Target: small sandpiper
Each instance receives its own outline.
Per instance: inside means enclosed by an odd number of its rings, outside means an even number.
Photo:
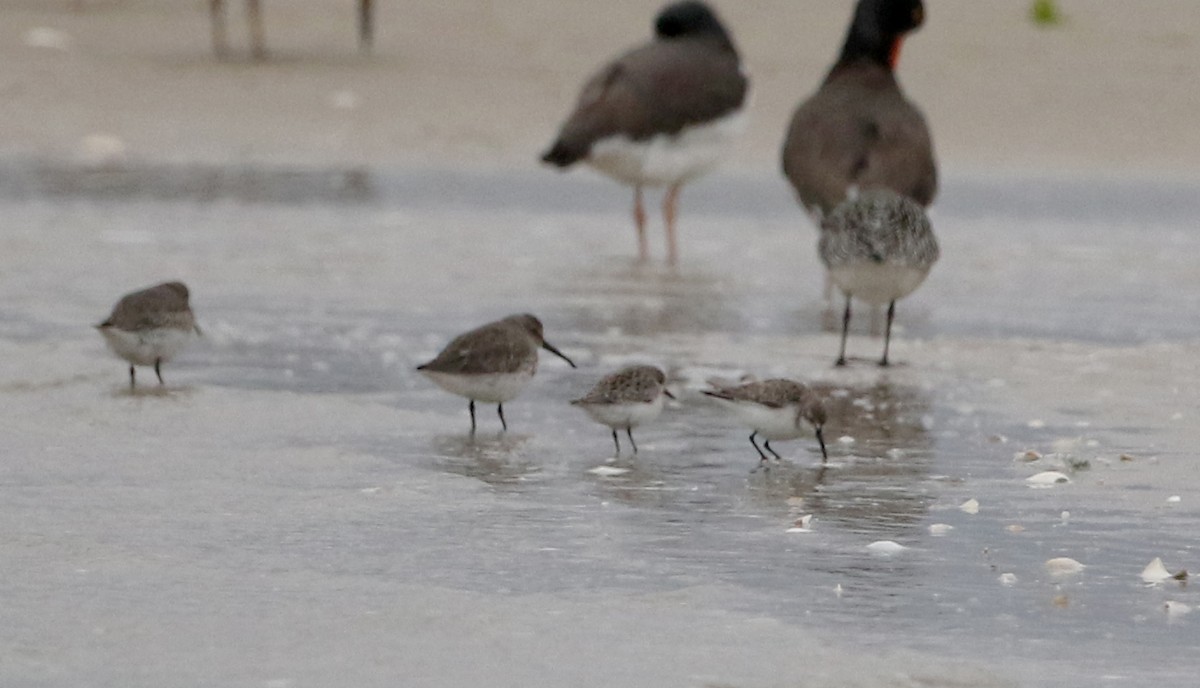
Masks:
[[[416,368],[443,389],[469,399],[472,435],[476,431],[475,402],[496,403],[503,430],[508,430],[502,404],[517,396],[535,375],[538,361],[537,348],[542,348],[560,357],[572,367],[576,367],[572,361],[544,339],[542,323],[532,314],[518,314],[487,324],[456,337],[432,360]]]
[[[632,435],[632,429],[656,419],[664,407],[664,398],[675,398],[665,386],[666,378],[664,372],[657,367],[646,365],[636,365],[627,367],[604,377],[584,396],[569,403],[580,407],[595,421],[611,428],[616,454],[620,456],[618,429],[625,429],[635,457],[639,451]]]
[[[125,295],[117,303],[108,318],[96,326],[112,352],[129,362],[130,388],[136,388],[136,365],[153,366],[161,386],[164,384],[160,365],[170,360],[192,340],[193,336],[201,333],[189,304],[189,290],[182,282],[171,281]]]
[[[714,12],[702,2],[687,0],[666,6],[656,18],[654,40],[615,59],[585,83],[575,109],[563,125],[556,140],[541,158],[544,162],[564,168],[582,160],[599,171],[634,188],[634,218],[638,236],[639,262],[647,262],[649,255],[642,198],[643,186],[668,187],[663,203],[668,264],[674,266],[679,259],[675,228],[679,192],[684,184],[708,172],[724,159],[744,128],[749,81],[731,37]]]
[[[842,327],[841,345],[836,365],[846,365],[845,350],[853,297],[871,304],[888,305],[883,353],[878,365],[887,367],[891,330],[895,312],[895,301],[911,293],[920,286],[939,257],[939,249],[928,218],[920,204],[897,193],[876,188],[844,202],[823,219],[818,247],[820,257],[835,284],[846,296]]]
[[[754,470],[767,465],[768,457],[754,440],[758,435],[763,437],[763,448],[778,460],[782,460],[769,444],[771,440],[789,440],[809,435],[811,426],[821,449],[823,464],[828,460],[823,431],[826,420],[826,411],[823,403],[813,390],[801,383],[786,379],[770,379],[726,387],[716,387],[703,393],[718,400],[753,430],[749,440],[760,457],[760,464]]]

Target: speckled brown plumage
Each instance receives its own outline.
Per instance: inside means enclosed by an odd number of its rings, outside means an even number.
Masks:
[[[570,403],[577,405],[588,405],[634,403],[651,403],[662,393],[666,378],[663,371],[653,366],[639,365],[628,367],[603,377],[586,395]]]

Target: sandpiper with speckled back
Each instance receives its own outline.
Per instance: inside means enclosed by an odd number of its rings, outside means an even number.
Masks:
[[[592,419],[601,424],[610,427],[617,457],[621,453],[617,430],[625,429],[634,456],[639,453],[631,429],[654,420],[660,415],[664,405],[664,398],[675,398],[666,387],[666,377],[662,369],[647,365],[636,365],[627,367],[603,377],[586,395],[570,402],[584,410]]]
[[[189,304],[189,290],[182,282],[172,281],[127,294],[119,300],[106,320],[96,326],[112,352],[129,362],[130,389],[136,388],[136,366],[153,366],[160,385],[165,385],[161,372],[161,364],[169,361],[177,354],[197,335],[201,333]]]
[[[891,190],[875,189],[843,202],[823,220],[818,248],[820,257],[834,283],[846,296],[842,325],[841,345],[836,365],[846,365],[845,347],[851,315],[851,298],[857,298],[870,304],[888,305],[883,354],[878,365],[889,366],[889,348],[896,301],[913,292],[925,279],[939,256],[939,248],[928,218],[920,204]]]
[[[819,443],[823,463],[828,460],[824,436],[824,427],[827,415],[823,402],[811,388],[793,380],[777,378],[763,381],[756,381],[734,386],[718,386],[702,392],[715,399],[734,413],[736,417],[752,429],[750,440],[761,460],[754,470],[767,465],[768,457],[754,440],[758,435],[763,438],[763,448],[778,460],[782,460],[770,445],[771,440],[783,441],[814,434]]]
[[[565,360],[573,368],[577,366],[570,359],[545,340],[542,322],[531,314],[518,314],[484,325],[456,337],[432,360],[416,368],[445,391],[468,398],[472,434],[476,431],[475,402],[496,403],[503,430],[508,430],[502,404],[518,396],[536,373],[539,347]]]

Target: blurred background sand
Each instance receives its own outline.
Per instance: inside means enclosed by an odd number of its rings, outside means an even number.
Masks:
[[[0,7],[0,155],[58,159],[79,158],[86,136],[115,136],[130,160],[249,164],[335,164],[534,167],[585,78],[602,62],[647,38],[661,0],[614,0],[602,3],[519,0],[493,2],[378,0],[376,50],[364,56],[357,49],[354,0],[265,0],[270,61],[256,64],[248,59],[241,1],[229,1],[229,24],[234,57],[225,63],[213,59],[205,0],[6,0]],[[1099,174],[1191,175],[1200,156],[1200,135],[1191,106],[1200,54],[1200,15],[1193,0],[1063,0],[1064,24],[1039,28],[1029,19],[1027,0],[929,0],[925,27],[906,43],[899,72],[903,86],[928,115],[945,172],[1020,174],[1023,170]],[[747,171],[774,170],[786,121],[796,103],[816,87],[841,43],[853,3],[849,0],[758,0],[716,3],[741,47],[754,79],[753,120],[732,166]]]

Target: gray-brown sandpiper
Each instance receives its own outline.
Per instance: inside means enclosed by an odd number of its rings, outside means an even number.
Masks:
[[[485,325],[455,337],[435,358],[417,368],[443,390],[468,398],[472,434],[476,431],[475,402],[496,403],[503,430],[508,430],[502,405],[517,396],[531,380],[537,369],[539,347],[561,358],[574,368],[576,364],[544,339],[543,325],[534,315],[519,313]]]
[[[108,318],[96,326],[110,349],[118,356],[130,362],[130,389],[136,388],[136,366],[153,366],[160,384],[164,384],[160,365],[169,361],[189,343],[194,336],[201,333],[189,304],[189,289],[180,281],[171,281],[125,295],[117,303]]]

